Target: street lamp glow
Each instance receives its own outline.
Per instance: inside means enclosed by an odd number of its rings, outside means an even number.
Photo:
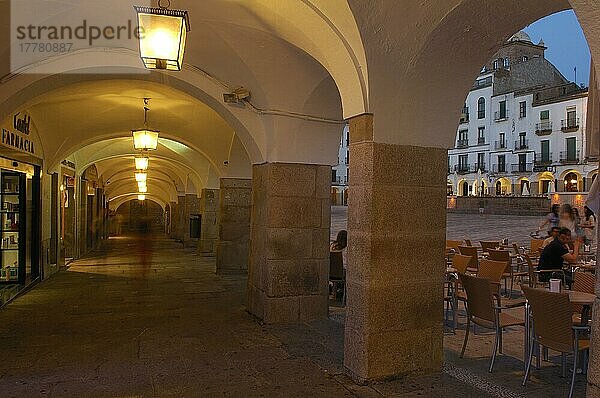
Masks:
[[[144,201],[146,199],[146,195],[142,194],[141,194],[137,196],[138,200],[140,201]]]
[[[140,56],[146,69],[181,70],[183,63],[183,58],[185,49],[186,35],[189,30],[189,20],[187,11],[177,10],[171,10],[165,7],[161,6],[159,0],[159,7],[157,8],[138,6],[134,7],[137,13],[139,32],[139,46]]]
[[[159,132],[155,130],[145,129],[139,130],[132,130],[133,137],[134,141],[134,148],[137,150],[153,150],[157,149],[158,135]]]
[[[146,170],[148,169],[149,159],[147,156],[137,156],[139,157],[135,157],[135,162],[136,170]]]
[[[135,174],[135,178],[136,182],[144,182],[144,184],[147,180],[147,173],[145,172],[136,172]]]

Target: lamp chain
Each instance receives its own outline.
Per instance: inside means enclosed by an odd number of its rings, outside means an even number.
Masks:
[[[145,98],[143,99],[144,105],[144,127],[147,128],[148,126],[148,120],[147,115],[149,110],[150,110],[149,106],[149,102],[150,98]]]

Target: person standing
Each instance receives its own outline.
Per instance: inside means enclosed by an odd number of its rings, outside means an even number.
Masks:
[[[554,204],[551,208],[551,212],[547,215],[545,221],[540,225],[538,230],[540,231],[544,230],[544,227],[547,226],[548,235],[552,235],[550,233],[553,227],[558,227],[559,221],[559,211],[560,207],[558,204]]]
[[[330,248],[330,252],[341,252],[343,260],[343,266],[345,270],[347,267],[347,230],[340,230],[337,235],[335,240],[331,243]]]

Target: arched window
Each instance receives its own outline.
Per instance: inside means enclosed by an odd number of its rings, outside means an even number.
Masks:
[[[478,100],[478,119],[484,119],[485,117],[485,106],[486,106],[485,102],[485,98],[481,97]]]
[[[564,191],[567,192],[578,192],[579,190],[578,181],[578,177],[576,173],[570,172],[565,176],[564,181]]]

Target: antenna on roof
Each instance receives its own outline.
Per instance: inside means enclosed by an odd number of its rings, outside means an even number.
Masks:
[[[574,81],[576,85],[577,83],[577,68],[575,65],[574,70],[574,76],[575,74],[574,79],[575,79]]]

